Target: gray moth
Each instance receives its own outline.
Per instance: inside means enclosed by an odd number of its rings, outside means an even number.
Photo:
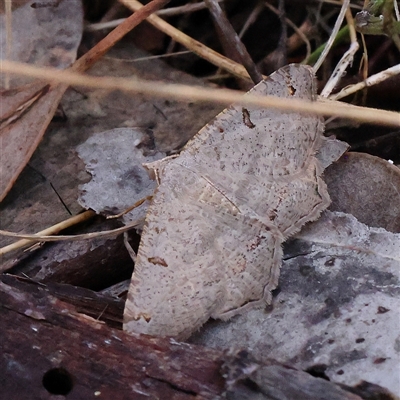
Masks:
[[[278,284],[282,253],[281,245],[290,236],[298,232],[305,223],[315,220],[330,202],[326,186],[321,177],[323,169],[316,156],[322,142],[324,126],[323,121],[317,116],[234,105],[222,112],[199,132],[183,149],[178,157],[169,157],[146,165],[157,178],[159,184],[149,207],[124,311],[124,331],[184,339],[188,337],[210,318],[226,320],[252,307],[261,307],[271,302],[271,292]],[[254,87],[249,93],[274,95],[279,97],[315,100],[316,96],[314,73],[310,67],[293,64],[280,69]]]

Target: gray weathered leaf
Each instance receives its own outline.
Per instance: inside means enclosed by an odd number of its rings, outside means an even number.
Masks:
[[[155,151],[149,145],[150,137],[140,130],[132,128],[117,128],[111,130],[95,134],[77,148],[79,156],[85,163],[87,171],[92,175],[91,181],[81,186],[81,194],[78,202],[84,207],[90,208],[99,213],[103,212],[116,214],[123,212],[138,201],[153,194],[156,187],[156,182],[149,178],[147,171],[143,168],[142,164],[157,160],[165,156],[165,154]],[[143,204],[124,216],[125,221],[144,220],[147,204]]]
[[[218,348],[246,348],[257,357],[269,357],[305,370],[319,365],[331,381],[354,385],[363,380],[383,386],[395,393],[400,394],[399,366],[400,362],[400,234],[394,234],[381,228],[370,228],[356,220],[353,216],[342,213],[325,211],[318,221],[308,225],[291,241],[286,244],[279,291],[273,301],[273,308],[261,310],[252,310],[226,323],[215,321],[206,324],[202,330],[191,338],[191,342]]]

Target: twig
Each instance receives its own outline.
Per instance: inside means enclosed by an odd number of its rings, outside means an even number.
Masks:
[[[311,45],[307,37],[300,28],[295,25],[289,18],[285,17],[285,20],[288,26],[289,25],[295,32],[295,34],[291,36],[288,40],[288,42],[293,41],[293,37],[296,35],[305,43],[306,47],[306,56],[304,62],[306,64],[306,60],[310,57],[311,53]],[[267,2],[265,2],[264,5],[273,12],[277,15],[279,14],[279,10]],[[308,26],[308,22],[306,21],[302,26],[307,28],[309,31]],[[287,47],[289,51],[292,47],[288,45]]]
[[[234,60],[239,62],[244,65],[254,84],[259,83],[263,78],[245,47],[216,0],[204,0],[209,10],[216,29],[219,34],[220,40],[226,54],[232,53]]]
[[[353,85],[347,87],[343,89],[338,93],[330,96],[329,98],[333,100],[337,100],[348,96],[349,95],[368,87],[375,85],[384,81],[385,80],[398,74],[400,74],[400,64],[399,64],[373,75],[372,75],[363,81]]]
[[[147,21],[160,30],[172,38],[172,39],[181,44],[202,58],[236,76],[249,79],[249,75],[243,66],[223,56],[217,52],[211,49],[175,28],[159,17],[153,14],[147,18]],[[143,6],[138,0],[118,0],[130,9],[134,11],[140,10]]]
[[[259,3],[255,5],[255,6],[243,25],[238,35],[240,39],[242,39],[244,35],[252,24],[256,21],[261,12],[263,11],[264,7],[262,3]]]
[[[207,8],[204,2],[200,2],[198,3],[189,3],[182,6],[172,7],[156,11],[158,12],[153,13],[161,17],[167,17],[174,16],[182,14],[186,14],[198,11]],[[102,22],[90,24],[86,25],[85,30],[90,32],[95,31],[114,28],[116,27],[126,20],[126,18],[121,18],[119,19],[113,20],[106,22]],[[223,2],[225,0],[216,0],[219,2]]]
[[[278,57],[276,65],[276,68],[279,68],[287,64],[287,31],[286,14],[284,4],[284,0],[278,0],[278,17],[280,21],[281,29],[280,35],[277,48],[278,52]]]
[[[128,92],[145,94],[161,98],[173,99],[184,101],[210,101],[224,105],[228,105],[236,102],[243,105],[262,107],[268,107],[276,109],[319,115],[336,116],[377,125],[400,126],[400,114],[395,112],[355,106],[331,101],[312,102],[298,99],[286,99],[273,96],[263,96],[251,94],[243,96],[244,93],[236,90],[208,88],[178,84],[164,83],[157,81],[148,81],[130,78],[99,77],[85,75],[70,71],[62,71],[55,68],[36,67],[31,65],[4,60],[1,66],[3,70],[16,74],[28,76],[45,80],[80,86],[107,89],[117,89]]]
[[[71,69],[74,71],[81,72],[85,71],[89,68],[130,31],[141,22],[158,9],[169,3],[170,0],[154,0],[133,14],[111,32],[84,55],[74,63]]]

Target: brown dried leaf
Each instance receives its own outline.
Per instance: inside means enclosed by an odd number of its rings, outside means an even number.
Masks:
[[[371,227],[381,227],[393,232],[400,232],[400,169],[386,161],[378,157],[362,153],[351,152],[343,156],[339,161],[328,168],[325,173],[325,178],[332,201],[330,210],[346,212],[353,215],[360,221]]]
[[[6,118],[1,120],[0,143],[1,160],[0,177],[0,201],[2,201],[29,160],[41,140],[43,135],[57,108],[59,102],[66,88],[64,85],[50,86],[33,84],[28,86],[32,89],[40,88],[38,90],[27,92],[17,90],[17,97],[22,98],[22,102],[15,102],[9,91],[0,93],[0,102],[6,105],[8,111],[13,107],[6,104],[10,103],[18,106],[13,111],[6,114]]]
[[[0,202],[2,201],[29,160],[41,140],[67,86],[63,85],[50,85],[39,82],[27,83],[30,79],[12,78],[12,89],[0,92],[1,109],[0,130]],[[12,59],[44,66],[54,66],[60,68],[67,68],[75,59],[83,28],[83,12],[81,2],[64,0],[55,6],[34,9],[29,2],[12,11],[12,21],[11,53],[7,55]],[[5,30],[5,18],[3,14],[0,18],[0,58],[7,58],[5,53],[7,37]]]

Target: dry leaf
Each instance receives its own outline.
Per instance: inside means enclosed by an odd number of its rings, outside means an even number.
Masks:
[[[62,69],[69,67],[75,60],[78,46],[82,37],[83,25],[83,9],[80,1],[62,0],[55,6],[35,8],[31,7],[32,2],[28,2],[12,12],[12,21],[11,54],[6,54],[7,44],[7,36],[5,26],[5,15],[0,15],[0,59],[6,59],[8,55],[10,60],[24,62],[40,66],[50,66]],[[12,77],[11,83],[13,88],[28,82],[27,78],[19,77]]]
[[[315,156],[321,145],[323,124],[318,117],[261,109],[232,106],[203,128],[185,147],[178,157],[165,159],[149,165],[148,169],[153,169],[160,182],[149,208],[124,313],[124,330],[161,336],[187,337],[201,326],[209,317],[227,319],[250,308],[271,303],[271,290],[277,286],[282,253],[281,245],[284,240],[298,231],[304,223],[315,220],[329,204],[329,195],[321,178],[322,168]],[[279,70],[253,89],[253,93],[272,94],[286,98],[303,98],[310,100],[315,98],[313,69],[305,66],[291,65]]]
[[[109,213],[116,214],[121,213],[140,200],[152,195],[156,187],[155,181],[150,179],[142,164],[160,159],[166,155],[154,150],[154,143],[149,135],[137,129],[131,128],[119,128],[95,134],[77,148],[79,156],[85,163],[87,171],[92,175],[91,181],[80,187],[81,191],[79,202],[83,207],[92,209],[98,213]],[[145,203],[123,216],[125,221],[144,220],[146,212],[146,205]]]
[[[65,86],[54,86],[44,85],[36,92],[32,96],[29,100],[18,107],[11,116],[6,119],[1,121],[2,125],[0,135],[1,168],[0,169],[0,202],[2,201],[29,160],[41,140],[43,135],[49,124],[61,98],[65,90]],[[8,99],[13,103],[15,103],[13,98],[8,96],[10,91],[0,92],[0,101],[7,103],[6,99]]]
[[[13,89],[0,92],[0,101],[2,106],[0,132],[0,202],[2,201],[29,160],[41,140],[65,90],[66,85],[50,85],[37,82],[26,84],[29,80],[14,77],[11,83]],[[64,0],[59,3],[57,7],[32,8],[29,3],[14,10],[12,14],[12,50],[10,55],[13,60],[28,62],[36,65],[53,66],[60,68],[67,68],[75,59],[78,46],[81,38],[83,25],[82,21],[83,17],[82,6],[80,2]],[[5,15],[0,17],[0,56],[3,60],[6,56],[5,52],[7,36],[5,32]]]
[[[327,169],[325,174],[325,178],[332,201],[330,210],[346,212],[353,215],[361,222],[374,227],[381,227],[393,232],[400,232],[400,169],[386,161],[378,157],[362,153],[349,152],[340,161]]]

